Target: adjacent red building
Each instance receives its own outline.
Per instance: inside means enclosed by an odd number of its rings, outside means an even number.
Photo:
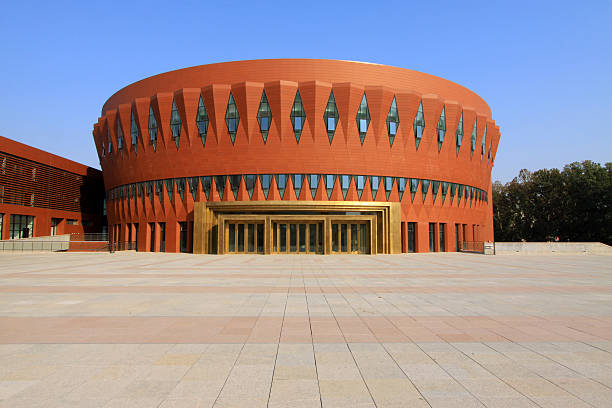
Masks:
[[[2,239],[13,239],[87,232],[102,232],[107,224],[103,213],[104,197],[104,189],[101,171],[0,136],[0,230]]]
[[[376,253],[454,251],[461,242],[493,241],[491,190],[491,172],[501,134],[486,102],[473,92],[448,80],[406,69],[366,63],[326,60],[285,59],[229,62],[182,69],[147,78],[121,89],[106,102],[92,132],[104,175],[111,240],[137,242],[138,250],[149,251],[225,253],[242,252],[265,253]],[[397,203],[397,218],[392,204],[384,217],[368,211],[367,203]],[[197,215],[198,202],[211,212],[203,218]],[[299,202],[314,201],[306,207]]]

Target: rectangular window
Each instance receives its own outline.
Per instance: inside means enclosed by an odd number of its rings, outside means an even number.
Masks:
[[[234,118],[229,118],[227,123],[228,125],[229,132],[236,132],[236,119]]]
[[[134,248],[137,252],[138,250],[138,245],[139,227],[139,223],[135,223],[134,226],[134,238],[135,244]]]
[[[180,242],[180,252],[184,252],[183,253],[187,252],[187,238],[188,232],[187,223],[185,222],[179,222]]]
[[[356,181],[358,191],[359,190],[363,190],[365,185],[365,176],[359,175],[360,176],[356,176]]]
[[[343,252],[347,252],[347,224],[341,224],[341,251]]]
[[[299,251],[302,252],[306,252],[306,224],[299,224]]]
[[[3,235],[3,220],[4,214],[1,214],[0,212],[0,240],[2,239]]]
[[[160,252],[165,252],[165,222],[161,222],[163,223],[159,223],[160,231]]]
[[[360,224],[360,252],[364,254],[369,253],[369,240],[368,229],[368,225],[364,224]]]
[[[237,251],[240,252],[244,252],[244,224],[238,224],[237,243]]]
[[[16,239],[33,237],[33,227],[34,217],[25,215],[17,215],[13,214],[10,218],[10,230],[9,239]]]
[[[359,241],[358,230],[359,224],[350,224],[351,226],[351,249],[350,247],[351,252],[358,252],[359,250]]]
[[[435,223],[429,223],[429,251],[431,252],[435,252]]]
[[[337,252],[338,250],[338,241],[339,243],[338,234],[338,224],[332,224],[332,250],[333,252]]]
[[[318,232],[317,251],[317,253],[323,254],[324,250],[323,245],[324,245],[323,232],[324,225],[323,223],[319,223],[317,228]]]
[[[54,236],[58,234],[58,227],[62,220],[61,218],[52,218],[51,221],[51,236]],[[0,229],[1,231],[1,227]]]
[[[273,241],[273,251],[276,252],[278,251],[277,230],[277,223],[272,223]]]
[[[327,124],[328,125],[327,128],[328,131],[334,131],[335,129],[335,118],[331,117],[328,117]]]
[[[363,133],[367,132],[368,124],[366,119],[360,119],[359,124],[359,128],[360,126],[359,132]]]
[[[255,224],[248,224],[248,235],[247,233],[248,239],[248,252],[254,252],[255,250]]]
[[[66,224],[69,225],[78,225],[78,220],[74,219],[67,219]]]
[[[310,224],[309,227],[309,251],[311,252],[315,252],[316,250],[316,231],[317,227],[316,224]]]
[[[150,252],[155,252],[155,223],[153,222],[154,223],[149,223],[150,237]]]
[[[459,233],[460,224],[455,224],[455,229],[456,247],[456,251],[459,252],[461,248],[461,245]]]
[[[445,234],[446,224],[444,223],[440,223],[439,226],[439,251],[441,252],[445,252]]]
[[[280,224],[279,232],[280,236],[279,238],[280,240],[280,252],[284,253],[287,250],[286,245],[286,241],[287,225],[285,224]]]
[[[258,253],[264,253],[264,224],[257,224],[257,249]]]
[[[463,242],[467,242],[467,238],[466,234],[467,226],[468,225],[464,224],[462,226],[462,236]]]
[[[407,229],[408,250],[408,252],[413,253],[415,252],[415,231],[416,223],[412,222],[408,222]]]
[[[296,252],[297,250],[297,228],[296,224],[291,224],[289,225],[290,231],[290,252]]]
[[[269,124],[268,117],[266,116],[262,116],[260,119],[260,130],[263,131],[268,131],[269,129]]]
[[[397,123],[392,121],[390,122],[389,123],[389,132],[392,136],[396,135],[397,131]]]
[[[235,224],[229,224],[228,227],[228,252],[235,252]]]

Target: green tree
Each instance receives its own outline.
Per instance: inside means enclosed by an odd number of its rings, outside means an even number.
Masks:
[[[561,172],[557,169],[542,169],[532,173],[525,169],[521,170],[516,178],[505,184],[496,181],[493,186],[493,204],[495,237],[497,241],[600,241],[612,245],[612,163],[607,163],[603,166],[591,161],[567,164]]]

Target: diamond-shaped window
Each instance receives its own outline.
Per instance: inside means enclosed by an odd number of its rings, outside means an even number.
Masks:
[[[172,202],[173,198],[173,179],[166,179],[165,178],[164,183],[166,187],[166,191],[170,202]]]
[[[294,190],[296,197],[299,198],[303,185],[304,175],[300,174],[292,174],[291,177]]]
[[[458,154],[462,143],[463,133],[463,113],[462,111],[460,118],[457,128],[456,133],[456,152],[458,156]]]
[[[123,139],[124,137],[121,125],[119,116],[116,117],[117,133],[117,146],[118,150],[122,150],[123,148]]]
[[[422,195],[423,203],[425,202],[428,191],[429,190],[430,180],[425,180],[424,178],[421,182],[422,191]]]
[[[325,184],[328,197],[329,198],[331,198],[331,196],[334,186],[337,176],[338,175],[332,174],[328,174],[326,175],[325,176]]]
[[[386,196],[386,200],[388,201],[391,193],[392,192],[394,177],[384,177],[384,184]]]
[[[209,121],[209,119],[206,108],[203,102],[202,96],[200,95],[197,112],[196,119],[196,123],[198,130],[199,135],[201,138],[204,147],[205,146]]]
[[[419,179],[414,178],[410,178],[412,179],[409,179],[409,183],[411,198],[411,202],[415,201],[414,200],[415,195],[418,188],[419,183]]]
[[[109,124],[107,127],[108,149],[108,151],[109,155],[113,153],[113,147],[111,135],[110,126]]]
[[[407,180],[406,178],[402,177],[397,177],[396,180],[398,188],[398,192],[399,200],[401,201],[406,188]]]
[[[178,109],[176,104],[173,99],[172,107],[170,124],[173,140],[174,138],[176,146],[178,150],[181,130],[182,124]]]
[[[226,111],[225,119],[227,127],[233,145],[234,144],[236,137],[238,127],[240,118],[232,93],[230,92],[228,103]]]
[[[422,102],[420,102],[417,113],[414,120],[413,125],[413,129],[415,138],[416,148],[418,149],[420,142],[422,138],[425,125],[425,123],[423,111]]]
[[[340,178],[341,189],[343,196],[344,200],[345,199],[348,192],[352,175],[341,175]]]
[[[443,182],[441,183],[442,189],[442,203],[444,203],[446,197],[448,192],[449,183],[447,182]]]
[[[299,143],[305,120],[306,120],[306,115],[300,94],[298,89],[295,97],[290,116],[296,140]]]
[[[445,108],[446,107],[443,107],[439,120],[437,127],[438,149],[440,151],[444,140],[446,129]]]
[[[362,175],[357,175],[355,178],[356,189],[357,191],[358,197],[360,200],[365,186],[366,176]]]
[[[223,199],[224,193],[227,177],[223,175],[219,176],[214,176],[214,179],[217,191],[221,200]]]
[[[334,96],[333,91],[332,91],[329,98],[324,114],[325,125],[330,143],[331,145],[337,126],[339,116]]]
[[[271,184],[272,176],[273,175],[267,174],[263,174],[265,175],[259,175],[260,183],[265,198],[267,200]]]
[[[477,119],[476,117],[474,124],[472,133],[471,138],[471,149],[470,156],[472,159],[473,155],[474,151],[475,151],[477,134]]]
[[[197,198],[197,190],[199,179],[198,177],[189,177],[188,179],[187,177],[187,182],[194,201],[195,202]]]
[[[202,176],[201,175],[200,180],[202,186],[202,190],[205,194],[207,200],[209,199],[210,191],[211,190],[212,178],[211,176]]]
[[[148,127],[149,135],[151,143],[153,144],[154,150],[156,150],[157,143],[158,125],[152,106],[150,106],[149,114]]]
[[[360,138],[361,144],[364,142],[371,119],[366,98],[366,94],[364,93],[357,113],[356,120],[359,134]]]
[[[380,180],[379,176],[369,176],[370,182],[370,187],[373,201],[376,197],[377,193],[380,184]]]
[[[266,143],[268,135],[269,130],[271,125],[272,116],[269,104],[264,89],[261,99],[257,115],[257,118],[264,143]]]
[[[388,135],[391,148],[392,147],[400,122],[395,98],[394,96],[386,121],[387,125]]]
[[[174,180],[177,188],[177,191],[181,199],[181,201],[184,201],[185,191],[185,178],[178,178]]]
[[[435,204],[440,185],[440,182],[438,181],[432,181],[432,193],[433,203]]]
[[[131,112],[131,125],[130,129],[131,143],[133,147],[134,152],[137,152],[137,145],[139,134],[139,132],[136,120],[134,114],[134,112]]]
[[[274,176],[277,186],[279,193],[281,199],[283,199],[285,191],[287,186],[288,176],[287,174],[275,174]]]
[[[481,151],[481,162],[483,158],[484,157],[485,149],[486,140],[487,134],[487,126],[485,126],[485,128],[482,142]]]
[[[256,176],[252,174],[248,175],[243,176],[245,184],[246,189],[250,199],[252,199],[253,194],[256,181]]]
[[[311,195],[313,199],[315,198],[317,189],[319,184],[320,176],[319,174],[311,174],[309,175],[308,176],[308,180],[311,192]]]
[[[230,175],[229,178],[230,183],[230,187],[233,193],[234,199],[237,199],[237,197],[242,177],[241,175]]]

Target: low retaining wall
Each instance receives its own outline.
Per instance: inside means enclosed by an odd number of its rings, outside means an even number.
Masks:
[[[598,242],[495,242],[495,250],[496,254],[516,254],[514,253],[539,255],[544,254],[593,254],[612,255],[612,247]]]
[[[50,236],[26,238],[10,240],[0,240],[0,252],[8,251],[9,252],[24,252],[41,251],[46,252],[61,251],[65,251],[69,249],[70,234]]]

